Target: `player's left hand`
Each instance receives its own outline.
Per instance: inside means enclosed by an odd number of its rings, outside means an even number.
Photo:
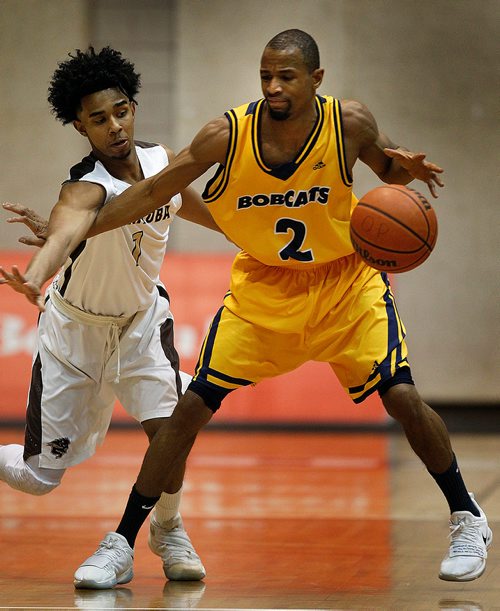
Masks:
[[[11,217],[6,219],[6,223],[24,223],[34,234],[20,237],[18,241],[26,245],[35,246],[39,247],[43,246],[46,240],[48,225],[48,221],[39,215],[33,210],[20,204],[7,202],[2,204],[3,208],[18,215],[19,216]]]
[[[9,286],[18,293],[24,294],[30,303],[37,306],[41,312],[45,311],[44,301],[39,287],[35,284],[27,279],[19,270],[17,266],[12,266],[12,272],[9,272],[0,266],[0,285],[5,284]]]
[[[398,161],[401,166],[413,177],[426,183],[434,199],[438,197],[436,185],[443,188],[444,184],[438,174],[443,174],[443,169],[435,164],[425,160],[426,155],[423,153],[415,153],[398,148],[398,149],[385,148],[384,153],[389,157]]]

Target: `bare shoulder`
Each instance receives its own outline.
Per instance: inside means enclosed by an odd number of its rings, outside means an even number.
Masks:
[[[226,116],[220,116],[216,118],[209,121],[199,132],[197,136],[198,137],[202,135],[206,137],[216,137],[224,134],[229,135],[229,122]]]
[[[357,100],[343,99],[341,102],[343,129],[346,136],[356,136],[367,130],[374,129],[376,130],[376,123],[374,117],[367,107],[367,106]]]
[[[58,204],[68,205],[79,208],[97,208],[102,206],[105,200],[106,192],[103,186],[99,184],[87,181],[78,181],[67,181],[62,185],[59,197]]]
[[[191,153],[198,161],[207,163],[224,163],[228,147],[230,134],[230,129],[229,122],[225,116],[220,116],[210,121],[197,133],[190,146]]]

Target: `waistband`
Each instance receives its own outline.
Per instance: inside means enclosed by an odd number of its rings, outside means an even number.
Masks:
[[[72,319],[73,321],[95,326],[99,326],[103,327],[111,325],[115,325],[121,328],[129,324],[133,317],[119,317],[99,315],[87,312],[73,305],[63,298],[57,290],[52,286],[49,290],[49,296],[55,308],[60,312]]]

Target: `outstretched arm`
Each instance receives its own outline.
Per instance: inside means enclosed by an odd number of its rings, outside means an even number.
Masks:
[[[363,104],[350,100],[343,100],[342,105],[344,131],[345,137],[346,155],[351,168],[358,158],[370,167],[383,182],[404,185],[415,179],[421,180],[426,183],[433,197],[437,197],[436,186],[442,187],[443,183],[439,175],[443,172],[442,168],[433,163],[426,161],[425,153],[414,153],[393,143],[389,137],[379,131],[377,124],[372,114]]]
[[[221,117],[212,121],[202,128],[189,146],[182,150],[176,158],[163,170],[154,176],[139,182],[131,186],[101,209],[87,237],[95,235],[124,225],[150,213],[171,200],[174,195],[183,191],[196,179],[206,172],[211,166],[217,163],[224,164],[229,138],[229,123],[225,117]]]
[[[41,216],[32,209],[21,204],[5,202],[1,206],[6,210],[14,213],[18,216],[8,217],[5,221],[10,224],[18,223],[22,223],[32,231],[32,234],[22,236],[17,240],[25,245],[41,247],[45,244],[48,232],[48,220]],[[216,224],[207,207],[200,195],[195,189],[189,187],[181,193],[182,199],[182,205],[177,214],[179,217],[212,230],[220,232],[220,228]]]
[[[18,292],[23,293],[30,302],[38,306],[42,312],[44,309],[41,291],[43,284],[56,273],[69,255],[86,236],[104,199],[104,192],[102,187],[92,183],[85,182],[64,184],[59,199],[54,207],[50,216],[46,242],[43,246],[33,257],[28,265],[26,272],[23,275],[15,265],[10,272],[0,267],[0,284],[6,284]]]

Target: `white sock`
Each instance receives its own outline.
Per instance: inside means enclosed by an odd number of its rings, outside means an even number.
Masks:
[[[155,519],[160,525],[164,525],[178,514],[182,492],[182,486],[175,494],[171,494],[163,492],[160,498],[155,505]]]

